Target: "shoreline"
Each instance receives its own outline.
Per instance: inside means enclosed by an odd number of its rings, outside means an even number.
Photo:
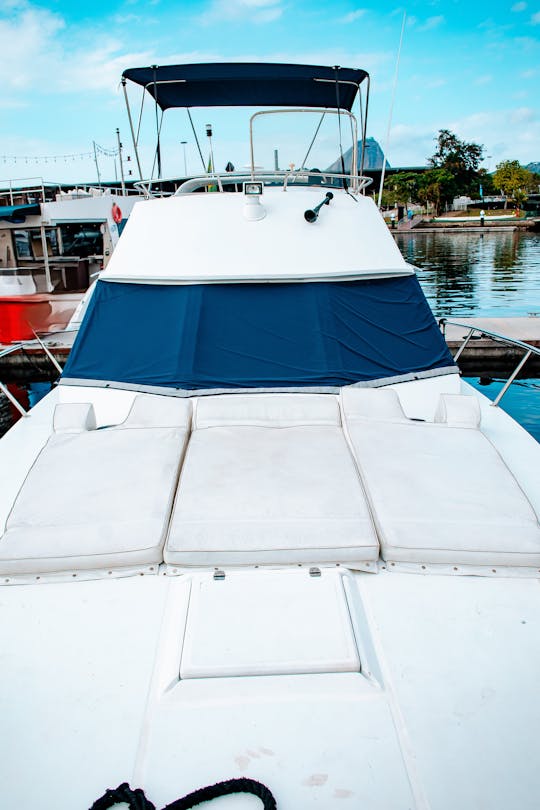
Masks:
[[[389,224],[388,229],[394,234],[429,233],[439,232],[442,233],[457,233],[470,232],[475,233],[498,232],[513,232],[517,231],[532,232],[536,232],[540,231],[540,219],[536,218],[531,220],[511,222],[504,224],[500,222],[492,224],[487,223],[483,226],[478,224],[470,225],[467,223],[446,224],[442,225],[435,223],[423,222],[414,227],[399,227],[392,228]]]

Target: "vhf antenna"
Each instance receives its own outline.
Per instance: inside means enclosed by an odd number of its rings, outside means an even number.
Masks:
[[[402,45],[406,19],[406,12],[404,12],[402,22],[398,51],[397,56],[392,94],[389,115],[383,158],[383,162],[379,190],[377,207],[381,210],[382,195],[387,162],[386,158],[388,151],[395,98],[400,62]]]

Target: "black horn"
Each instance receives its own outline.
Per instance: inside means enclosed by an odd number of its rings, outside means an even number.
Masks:
[[[332,192],[327,192],[323,201],[313,209],[309,209],[304,212],[304,217],[307,222],[312,223],[316,221],[318,217],[320,209],[325,205],[329,205],[334,196]]]

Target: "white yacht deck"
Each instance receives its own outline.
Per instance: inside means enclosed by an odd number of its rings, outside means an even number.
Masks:
[[[279,172],[281,189],[264,187],[265,177],[257,180],[251,131],[251,171],[243,194],[187,194],[196,187],[222,184],[221,178],[195,178],[174,198],[137,204],[105,274],[97,283],[60,385],[2,438],[0,457],[0,632],[1,680],[0,804],[14,810],[89,808],[108,788],[128,782],[160,808],[193,790],[236,777],[250,777],[269,787],[280,810],[351,807],[380,810],[537,810],[540,791],[538,752],[540,653],[540,451],[537,443],[506,414],[461,380],[411,267],[402,259],[358,172],[356,133],[350,178],[321,200],[321,188],[292,188],[302,172]],[[123,75],[152,94],[158,108],[227,103],[306,105],[320,114],[348,115],[366,72],[355,69],[233,63],[139,68]],[[254,809],[258,799],[239,793],[222,800],[230,810]],[[366,136],[367,95],[361,111],[362,139]],[[157,335],[155,350],[147,345],[147,334]]]

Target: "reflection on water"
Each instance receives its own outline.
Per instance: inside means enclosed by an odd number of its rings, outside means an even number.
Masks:
[[[413,233],[397,234],[396,241],[406,260],[419,268],[418,277],[435,315],[455,318],[479,316],[517,317],[540,311],[540,233],[523,233],[516,230],[480,233]],[[502,400],[501,406],[540,442],[540,379],[524,379],[514,382]],[[486,385],[480,385],[479,379],[466,380],[493,400],[504,384],[504,380],[495,380]]]
[[[482,316],[527,316],[529,312],[540,312],[540,234],[509,230],[483,233],[413,233],[396,234],[396,242],[406,260],[419,268],[418,277],[435,315],[457,317]]]
[[[540,379],[517,380],[512,384],[502,399],[500,407],[504,408],[510,415],[524,427],[540,442]],[[464,378],[469,383],[493,401],[504,384],[504,380],[493,380],[487,385],[481,384],[478,378]]]

